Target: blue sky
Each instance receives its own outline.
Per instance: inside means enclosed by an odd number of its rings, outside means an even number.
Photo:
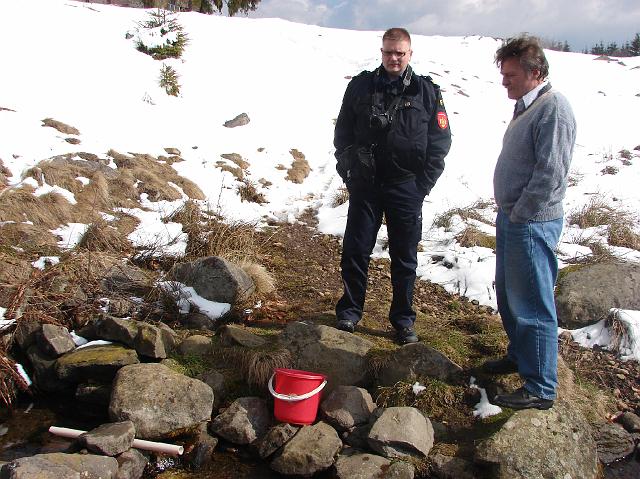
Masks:
[[[277,17],[299,22],[329,27],[363,30],[384,30],[392,26],[405,26],[411,33],[429,35],[482,35],[506,37],[522,32],[528,32],[552,40],[569,42],[573,51],[579,51],[603,40],[605,44],[614,41],[619,44],[632,39],[636,32],[640,32],[640,1],[636,0],[449,0],[445,1],[421,0],[408,1],[388,0],[263,0],[251,17]]]

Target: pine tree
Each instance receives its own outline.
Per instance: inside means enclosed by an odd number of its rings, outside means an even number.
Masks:
[[[563,45],[562,46],[562,51],[565,52],[571,52],[571,50],[570,46],[566,40],[565,40]]]
[[[610,42],[606,49],[606,54],[609,55],[615,55],[618,49],[617,43],[615,42]]]
[[[630,45],[630,54],[633,56],[640,56],[640,33],[636,33],[636,34]]]
[[[203,4],[208,3],[211,7],[216,9],[221,13],[226,5],[229,16],[233,16],[239,12],[246,14],[250,11],[255,11],[260,3],[260,0],[203,0]]]

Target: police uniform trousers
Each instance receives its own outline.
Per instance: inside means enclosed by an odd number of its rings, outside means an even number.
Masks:
[[[338,320],[347,320],[357,323],[362,317],[367,285],[369,262],[384,215],[389,239],[388,245],[391,262],[391,279],[393,294],[389,315],[390,321],[394,328],[399,329],[413,326],[416,316],[412,305],[417,263],[417,247],[422,231],[422,206],[425,195],[416,184],[415,180],[409,180],[401,183],[389,185],[381,184],[366,185],[350,182],[347,185],[349,193],[349,205],[347,223],[344,236],[341,264],[344,292],[336,307],[336,316]]]

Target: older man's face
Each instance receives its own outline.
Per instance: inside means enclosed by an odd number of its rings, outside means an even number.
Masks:
[[[515,100],[519,99],[539,85],[542,81],[537,78],[540,72],[537,69],[530,72],[525,71],[517,57],[512,57],[504,60],[501,65],[502,85],[507,89],[508,97]]]
[[[393,77],[397,77],[400,76],[410,62],[412,53],[410,41],[406,40],[387,40],[389,39],[383,41],[383,45],[381,49],[383,66],[389,75]]]

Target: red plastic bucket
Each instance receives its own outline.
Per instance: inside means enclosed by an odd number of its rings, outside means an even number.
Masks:
[[[278,421],[301,425],[309,425],[315,421],[320,400],[320,394],[327,382],[327,376],[320,374],[298,370],[277,368],[269,380],[268,387],[274,398],[274,416]]]

